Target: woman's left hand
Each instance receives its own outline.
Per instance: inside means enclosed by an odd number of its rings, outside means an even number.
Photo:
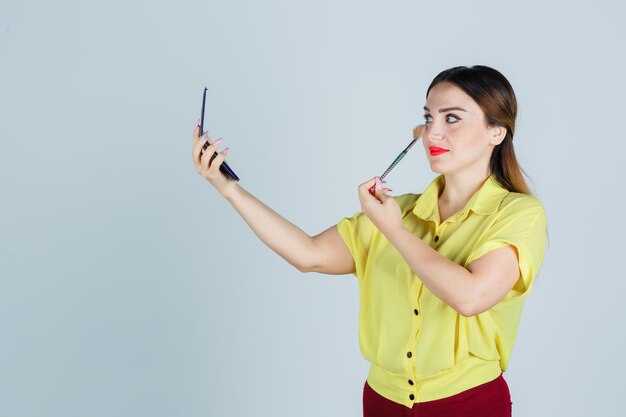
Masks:
[[[386,235],[395,229],[403,227],[401,210],[394,197],[385,193],[393,190],[382,187],[384,183],[380,182],[379,176],[359,185],[358,190],[359,199],[361,204],[361,210],[374,224],[382,233]],[[373,195],[369,192],[372,187],[374,191]]]

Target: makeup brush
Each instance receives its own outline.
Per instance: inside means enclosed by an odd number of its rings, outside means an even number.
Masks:
[[[413,129],[413,140],[409,144],[395,159],[392,163],[387,169],[380,177],[381,180],[392,170],[407,153],[410,148],[416,143],[418,139],[422,136],[425,129],[425,125],[419,125]],[[376,184],[373,184],[369,189],[370,194],[374,195]]]

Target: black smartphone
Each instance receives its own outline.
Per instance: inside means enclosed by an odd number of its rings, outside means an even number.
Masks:
[[[220,165],[219,170],[236,181],[239,181],[239,177],[232,170],[225,161]],[[201,136],[204,131],[203,127],[204,123],[204,115],[205,111],[206,95],[207,89],[205,86],[203,94],[200,123],[200,130]],[[208,142],[202,147],[202,153],[209,146]],[[218,155],[215,151],[212,157],[211,156],[211,161]]]

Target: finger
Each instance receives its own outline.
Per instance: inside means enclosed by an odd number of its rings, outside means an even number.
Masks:
[[[373,184],[368,190],[368,195],[361,201],[367,201],[372,198],[373,198],[379,201],[377,202],[382,202],[380,196],[380,195],[384,193],[382,192],[387,189],[379,188],[381,189],[376,189],[376,184]]]
[[[194,143],[201,139],[208,131],[200,132],[200,128],[199,126],[195,128],[194,128],[192,136],[192,142]]]
[[[368,191],[372,184],[374,184],[375,178],[375,177],[361,184],[357,187],[357,191],[359,195],[363,195]]]
[[[203,155],[201,157],[200,162],[201,170],[205,171],[209,170],[214,153],[216,152],[221,142],[222,138],[218,138],[214,143],[209,145],[204,151]]]
[[[374,195],[377,190],[383,187],[379,176],[375,176],[377,177],[374,177],[373,182],[368,189],[369,193],[373,195]]]
[[[192,138],[194,141],[195,142],[201,136],[200,131],[200,119],[197,119],[197,120],[194,125],[192,134]]]
[[[214,152],[223,138],[218,138],[215,142],[211,143],[207,133],[203,137],[194,144],[193,153],[194,151],[194,160],[196,164],[196,168],[201,170],[202,166],[202,157],[209,152],[208,157],[212,156]],[[212,147],[211,151],[208,151],[209,147]],[[208,170],[208,163],[206,166]]]
[[[208,170],[210,176],[217,176],[218,174],[219,167],[221,166],[225,159],[228,152],[228,148],[225,148],[223,151],[218,153],[210,163]]]
[[[204,143],[208,135],[208,131],[205,130],[204,132],[200,133],[199,128],[195,130],[194,131],[192,142],[193,146],[194,145],[198,142],[202,142]]]
[[[202,151],[205,151],[207,147],[211,145],[211,144],[215,144],[217,145],[223,138],[221,137],[216,140],[212,142],[211,140],[207,141],[204,141],[201,148]],[[204,133],[206,134],[202,137],[208,137],[207,132]]]
[[[375,196],[383,203],[388,199],[392,197],[390,196],[389,196],[385,190],[386,189],[381,189],[377,191]]]
[[[209,146],[214,145],[218,146],[221,141],[222,141],[223,137],[221,137],[215,140],[216,141],[212,141],[206,132],[198,142],[200,142],[198,145],[200,149],[201,152],[206,152],[206,150]]]
[[[215,151],[209,152],[210,151],[205,151],[202,156],[200,162],[200,168],[202,172],[206,172],[209,171],[212,159],[213,159]]]
[[[370,185],[368,189],[368,192],[373,195],[377,192],[376,191],[382,188],[382,184],[379,177],[378,176],[374,178],[373,184]]]
[[[208,134],[202,136],[199,140],[195,140],[192,147],[192,156],[196,169],[200,168],[200,164],[202,153],[202,148],[206,143],[210,143],[209,139]]]

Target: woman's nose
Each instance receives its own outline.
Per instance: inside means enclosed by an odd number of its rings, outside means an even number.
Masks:
[[[442,140],[444,135],[443,130],[439,125],[435,123],[431,123],[425,134],[426,138],[430,141],[436,142]]]
[[[442,140],[443,138],[443,134],[440,132],[435,132],[429,131],[431,132],[427,132],[426,136],[429,141],[432,142],[438,142]]]

